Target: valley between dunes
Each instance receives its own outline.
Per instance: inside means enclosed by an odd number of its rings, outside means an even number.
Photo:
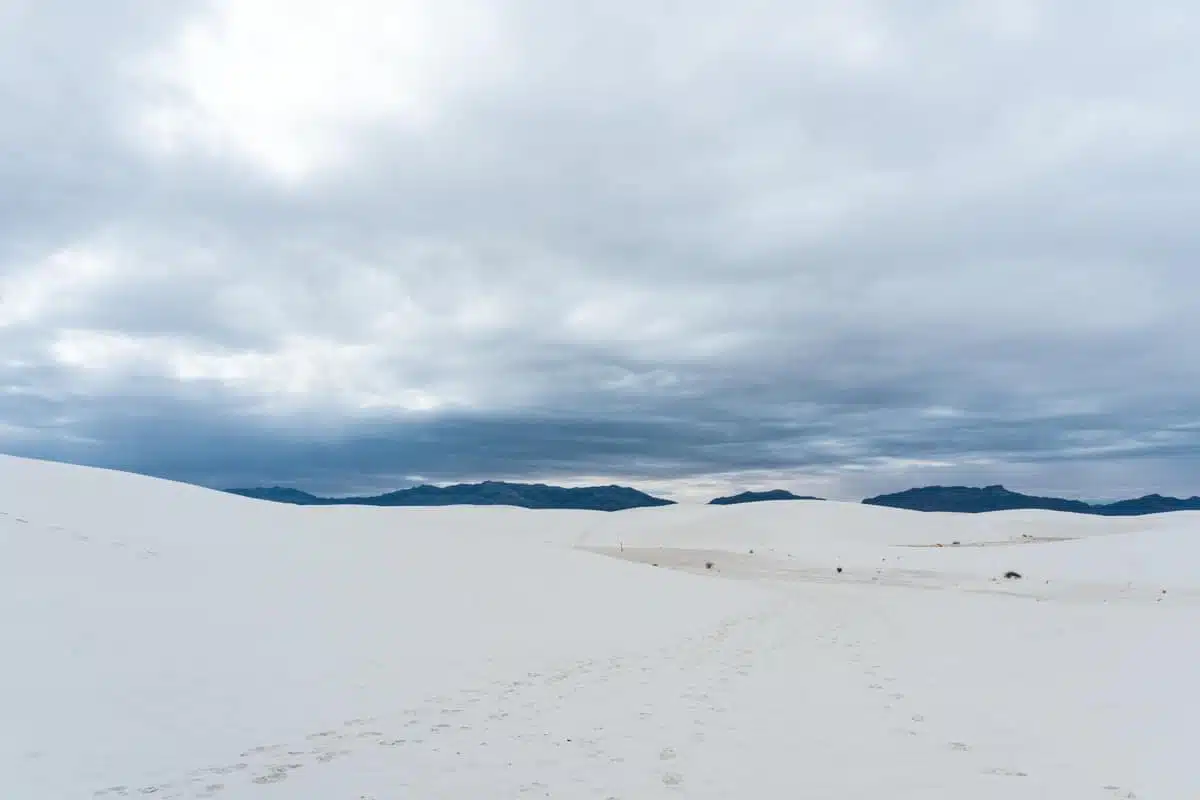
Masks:
[[[1118,519],[1026,510],[976,515],[932,514],[833,502],[661,507],[613,513],[486,508],[303,507],[274,504],[134,475],[0,456],[0,796],[22,800],[125,798],[388,800],[395,798],[786,798],[1189,800],[1200,796],[1200,688],[1200,512]]]

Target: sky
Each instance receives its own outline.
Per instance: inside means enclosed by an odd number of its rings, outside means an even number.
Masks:
[[[479,479],[622,482],[681,499],[772,486],[844,500],[926,484],[987,484],[1096,500],[1149,493],[1200,494],[1200,225],[1199,13],[1189,0],[1140,4],[1099,0],[743,0],[614,0],[591,4],[538,0],[106,0],[0,0],[0,451],[142,472],[216,487],[286,485],[335,495]]]

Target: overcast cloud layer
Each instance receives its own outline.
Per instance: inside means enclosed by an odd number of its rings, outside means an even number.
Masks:
[[[620,0],[584,4],[542,0],[215,0],[208,2],[0,0],[0,450],[135,470],[215,486],[281,484],[327,492],[385,490],[413,482],[485,479],[620,480],[678,496],[776,485],[845,498],[926,483],[990,483],[1099,499],[1153,491],[1200,494],[1200,274],[1199,13],[1189,0],[1137,4],[1076,0],[971,2]]]

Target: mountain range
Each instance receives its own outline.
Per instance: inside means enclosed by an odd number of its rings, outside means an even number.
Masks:
[[[715,498],[708,503],[712,505],[731,505],[755,502],[785,500],[823,500],[824,498],[809,496],[799,496],[787,490],[777,489],[764,491],[748,491],[735,495]]]
[[[653,496],[629,487],[614,485],[565,488],[551,485],[486,481],[481,483],[444,486],[422,485],[374,496],[322,497],[292,488],[272,487],[229,489],[231,493],[253,498],[299,505],[444,506],[455,505],[503,505],[537,509],[576,509],[614,511],[636,508],[672,505],[674,501]],[[981,513],[1001,510],[1038,509],[1107,516],[1133,516],[1187,510],[1200,510],[1200,496],[1183,499],[1155,494],[1103,504],[1093,504],[1078,500],[1027,495],[1012,491],[999,484],[985,487],[929,486],[863,499],[863,504],[931,512]],[[816,497],[796,495],[786,489],[751,491],[711,500],[709,505],[730,505],[755,502],[789,500],[823,500]]]
[[[232,489],[228,492],[248,497],[300,505],[438,506],[459,505],[505,505],[536,509],[576,509],[614,511],[642,507],[673,505],[674,501],[658,498],[628,487],[612,485],[568,488],[547,485],[487,481],[477,484],[460,484],[443,487],[422,485],[374,496],[327,498],[294,489],[280,487]]]
[[[931,486],[863,499],[864,504],[924,511],[971,513],[1023,509],[1039,509],[1107,516],[1133,516],[1185,510],[1200,510],[1200,497],[1181,499],[1156,494],[1104,504],[1094,504],[1077,500],[1027,495],[1011,491],[1001,485],[993,485],[980,488],[960,486]]]

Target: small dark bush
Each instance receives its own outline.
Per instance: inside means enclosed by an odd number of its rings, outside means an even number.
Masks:
[[[843,568],[839,566],[839,567],[836,568],[836,572],[839,574],[841,574],[843,572]]]
[[[714,566],[714,562],[708,561],[710,562],[706,562],[706,569],[712,570],[713,566]]]
[[[1021,579],[1022,575],[1015,571],[1009,571],[1004,574],[1005,579]]]

